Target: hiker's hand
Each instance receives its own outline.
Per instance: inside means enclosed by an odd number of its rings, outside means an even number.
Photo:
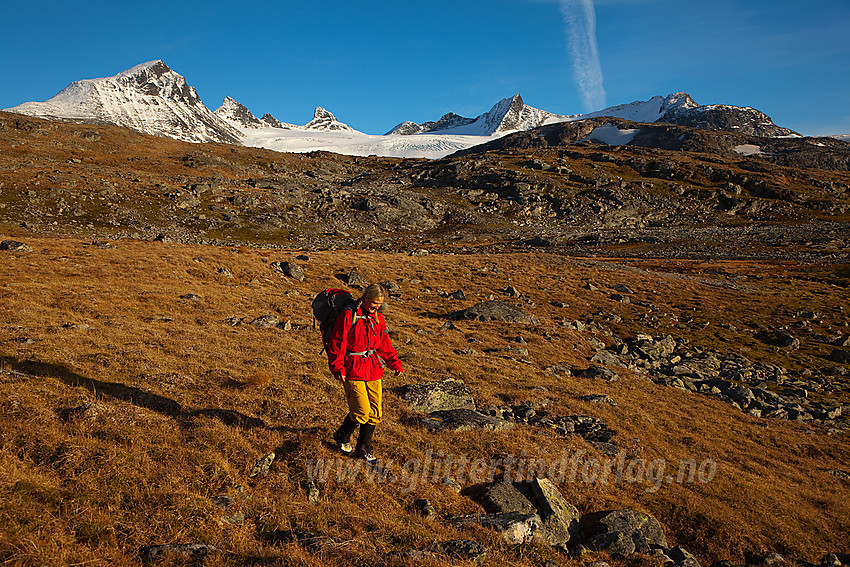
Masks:
[[[345,375],[341,373],[336,373],[338,374],[334,374],[335,378],[340,381],[345,381],[346,377]]]
[[[395,370],[397,371],[393,371],[395,372],[395,376],[397,377],[401,375],[402,373],[402,371],[400,370]]]

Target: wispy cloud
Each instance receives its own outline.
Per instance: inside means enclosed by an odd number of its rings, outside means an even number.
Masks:
[[[605,93],[596,37],[596,18],[593,0],[560,0],[560,6],[563,17],[568,47],[573,59],[573,72],[585,110],[590,111],[602,109],[605,105]]]

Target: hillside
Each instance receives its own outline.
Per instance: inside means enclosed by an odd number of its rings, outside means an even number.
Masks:
[[[221,144],[187,144],[110,126],[70,125],[0,112],[0,221],[45,230],[84,230],[93,236],[153,238],[204,244],[247,243],[325,248],[332,246],[411,251],[424,244],[450,249],[498,251],[536,245],[567,253],[728,258],[789,258],[847,262],[850,239],[847,230],[850,178],[847,168],[850,144],[828,139],[777,140],[670,125],[642,125],[629,146],[582,141],[613,120],[605,118],[547,126],[440,160],[408,160],[354,157],[328,153],[292,154]],[[748,153],[753,147],[766,150],[761,154]],[[621,122],[628,131],[636,123]]]
[[[308,312],[315,291],[343,284],[337,276],[355,268],[370,280],[395,280],[401,293],[386,316],[407,370],[400,379],[387,378],[387,387],[453,378],[465,381],[479,407],[529,407],[551,417],[585,415],[599,420],[616,433],[611,441],[630,458],[665,459],[672,472],[681,460],[715,461],[717,474],[707,483],[608,482],[563,481],[559,490],[583,515],[609,509],[639,509],[660,519],[671,545],[683,545],[706,566],[717,560],[756,564],[761,553],[777,552],[794,560],[817,562],[827,552],[848,552],[847,419],[796,421],[744,413],[719,397],[667,386],[623,355],[610,365],[619,381],[580,376],[596,353],[643,333],[674,338],[682,355],[695,362],[713,351],[721,360],[732,354],[782,367],[785,379],[757,385],[785,397],[808,391],[807,404],[838,404],[845,415],[849,401],[846,368],[829,361],[831,337],[847,334],[847,293],[847,271],[789,263],[602,261],[535,253],[407,256],[393,253],[276,251],[121,240],[111,243],[13,233],[33,247],[31,253],[2,252],[1,417],[3,423],[0,550],[4,561],[23,564],[136,563],[142,546],[202,542],[225,552],[212,564],[403,564],[384,555],[471,537],[488,548],[485,565],[571,564],[570,555],[536,544],[513,548],[490,529],[456,529],[445,518],[483,510],[468,479],[459,494],[437,481],[368,482],[353,485],[332,475],[309,501],[307,460],[338,458],[327,441],[342,413],[342,389],[329,375]],[[521,422],[506,432],[428,433],[397,394],[385,394],[386,423],[379,428],[375,449],[401,479],[404,464],[427,454],[556,459],[567,451],[584,451],[585,463],[611,458],[579,436]],[[445,315],[492,296],[510,301],[538,317],[539,325],[460,321],[447,331]],[[298,528],[341,539],[345,543],[316,554],[295,544],[269,544],[258,534]],[[758,333],[788,327],[802,345],[794,351],[772,345]],[[281,260],[299,264],[308,276],[302,283],[276,273],[270,263]],[[267,476],[248,477],[256,462],[271,451],[277,455]],[[411,508],[416,498],[428,498],[438,518],[425,521]],[[617,406],[581,401],[588,394],[608,395]],[[614,296],[615,286],[629,286],[628,303]],[[756,389],[757,373],[737,382]],[[462,288],[466,301],[447,297]],[[233,501],[225,512],[215,503]]]
[[[209,565],[589,565],[681,567],[790,564],[835,567],[850,564],[850,453],[846,439],[850,428],[850,275],[846,146],[809,139],[778,141],[671,125],[618,124],[643,145],[612,145],[588,138],[611,118],[554,125],[506,137],[496,146],[434,161],[275,152],[224,144],[190,144],[105,125],[67,124],[0,112],[0,560],[19,565],[133,565],[167,556],[160,564],[187,564],[193,553]],[[328,441],[344,413],[342,386],[329,375],[309,307],[315,293],[332,286],[357,291],[355,273],[392,285],[386,319],[406,372],[385,379],[384,420],[376,432],[375,449],[384,469],[355,469]],[[462,392],[462,407],[436,410],[416,402],[406,393],[431,383]],[[525,512],[504,512],[498,490],[536,490]],[[610,510],[654,530],[652,538],[631,525],[601,531]],[[742,146],[770,147],[761,156],[734,150]],[[558,475],[558,460],[570,459],[575,472]],[[518,483],[493,485],[505,474]],[[465,458],[470,469],[450,468]],[[543,508],[540,489],[552,497]]]

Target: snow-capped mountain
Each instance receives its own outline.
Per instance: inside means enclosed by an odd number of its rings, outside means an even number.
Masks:
[[[238,127],[245,128],[259,128],[272,126],[257,118],[243,105],[231,97],[226,97],[220,107],[214,111],[214,115],[233,124]]]
[[[227,121],[237,128],[244,129],[272,128],[285,129],[315,130],[328,132],[335,131],[356,132],[353,128],[337,120],[331,112],[321,107],[315,107],[313,119],[305,125],[301,126],[281,122],[269,113],[264,114],[262,119],[258,119],[243,105],[230,97],[226,97],[220,107],[214,111],[215,115]]]
[[[432,132],[442,132],[460,135],[473,135],[488,136],[498,133],[506,133],[511,131],[531,129],[545,124],[563,121],[569,117],[554,114],[525,105],[520,95],[518,94],[511,97],[505,98],[494,105],[491,110],[475,118],[466,118],[453,113],[445,114],[439,121],[431,121],[420,124],[409,121],[402,122],[387,133],[387,135],[411,135]]]
[[[679,92],[664,97],[656,96],[647,101],[636,101],[631,103],[612,106],[596,112],[564,116],[554,114],[525,105],[519,95],[501,100],[489,111],[474,119],[464,117],[451,113],[445,115],[438,121],[419,124],[409,121],[399,124],[387,134],[410,135],[431,132],[438,132],[489,135],[521,130],[527,130],[546,124],[608,116],[646,123],[663,122],[709,129],[726,130],[766,137],[793,136],[798,134],[788,129],[776,126],[768,116],[753,108],[724,105],[700,106],[687,93]]]
[[[243,105],[228,96],[214,113],[202,103],[194,88],[162,61],[156,60],[136,66],[113,77],[75,81],[47,102],[28,102],[6,110],[51,119],[67,119],[113,123],[147,133],[195,142],[223,142],[290,152],[328,151],[352,155],[438,158],[516,132],[554,123],[609,116],[640,122],[666,122],[702,128],[725,130],[761,136],[792,136],[797,134],[787,129],[776,126],[768,116],[752,108],[723,105],[700,106],[685,92],[611,107],[587,114],[560,115],[528,106],[518,94],[499,101],[487,112],[472,119],[449,112],[437,121],[421,123],[402,122],[385,135],[369,135],[353,129],[322,107],[316,107],[313,119],[304,125],[285,123],[267,113],[259,119]]]
[[[188,85],[183,77],[172,70],[161,60],[154,60],[137,66],[111,77],[75,81],[46,102],[28,102],[6,110],[18,113],[53,119],[70,119],[108,122],[150,134],[164,136],[186,141],[239,143],[242,136],[239,130],[212,113],[201,101],[194,88]]]

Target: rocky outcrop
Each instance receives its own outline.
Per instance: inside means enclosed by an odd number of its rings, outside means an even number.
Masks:
[[[653,517],[647,514],[633,510],[617,510],[600,514],[602,515],[590,528],[585,538],[585,545],[595,550],[606,551],[612,555],[623,557],[637,553],[648,553],[655,547],[667,548],[667,543],[665,533],[660,523]]]
[[[391,390],[404,400],[412,411],[423,413],[461,409],[475,409],[475,403],[471,393],[468,388],[462,381],[454,379],[449,379],[439,382],[434,382],[404,385]]]
[[[417,418],[416,422],[430,432],[449,431],[456,431],[460,432],[476,430],[499,431],[512,428],[514,424],[508,421],[495,417],[484,415],[472,409],[455,409],[449,410],[432,412],[428,416]]]

